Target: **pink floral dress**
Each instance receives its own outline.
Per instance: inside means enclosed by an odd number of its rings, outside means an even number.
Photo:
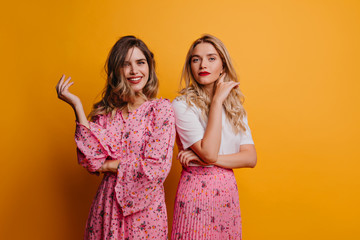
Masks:
[[[75,139],[78,149],[78,162],[90,172],[96,172],[107,159],[121,159],[117,173],[105,173],[92,205],[87,222],[84,239],[167,239],[167,216],[164,195],[163,183],[170,170],[175,136],[174,112],[169,101],[165,99],[157,99],[144,103],[137,109],[124,118],[121,111],[117,111],[114,117],[107,115],[99,115],[94,122],[90,122],[90,130],[79,123],[76,128]]]

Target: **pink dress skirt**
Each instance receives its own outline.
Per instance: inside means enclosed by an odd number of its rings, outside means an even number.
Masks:
[[[104,163],[108,159],[121,159],[117,173],[105,173],[96,195],[93,201],[87,222],[84,239],[89,240],[117,240],[144,239],[163,240],[168,238],[167,216],[163,183],[170,171],[175,137],[175,118],[170,102],[165,99],[155,99],[144,103],[137,109],[124,118],[121,111],[117,110],[114,116],[110,115],[98,115],[94,122],[90,122],[88,128],[78,123],[75,134],[75,140],[77,144],[78,162],[91,173],[95,173]]]
[[[238,191],[236,181],[233,170],[215,166],[213,167],[188,167],[183,169],[178,187],[175,201],[171,239],[194,240],[204,239],[209,240],[222,239],[241,239],[241,220]]]

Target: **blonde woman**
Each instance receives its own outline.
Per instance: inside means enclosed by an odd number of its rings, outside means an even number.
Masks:
[[[239,83],[228,52],[223,43],[215,37],[210,35],[204,35],[193,43],[188,52],[183,70],[182,78],[185,82],[185,88],[180,91],[181,96],[177,97],[172,103],[175,113],[177,134],[179,138],[178,144],[180,151],[178,157],[183,167],[175,201],[172,235],[172,239],[241,239],[241,220],[237,185],[232,168],[252,168],[256,165],[257,159],[255,148],[247,121],[246,113],[242,105],[243,96],[238,87]]]
[[[125,36],[118,40],[111,50],[106,64],[107,76],[107,81],[101,101],[95,104],[90,114],[91,122],[87,121],[80,99],[68,91],[73,82],[63,76],[56,87],[59,98],[72,106],[75,112],[77,123],[75,137],[77,146],[79,163],[91,173],[104,173],[103,178],[91,207],[86,226],[84,239],[167,239],[167,216],[164,195],[163,183],[170,170],[175,134],[175,124],[174,113],[168,100],[164,99],[155,99],[158,88],[158,81],[155,71],[155,63],[153,55],[143,41],[132,36]]]

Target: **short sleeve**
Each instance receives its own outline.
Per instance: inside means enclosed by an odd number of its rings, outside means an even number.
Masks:
[[[250,128],[249,127],[247,118],[246,115],[243,119],[243,122],[245,126],[245,132],[241,132],[241,138],[240,145],[250,144],[254,144],[252,137]]]
[[[200,114],[195,107],[191,107],[183,100],[179,99],[175,99],[172,103],[173,108],[175,113],[175,117],[176,127],[177,133],[182,144],[184,149],[188,148],[203,138],[205,130],[201,123],[200,119],[201,115]]]

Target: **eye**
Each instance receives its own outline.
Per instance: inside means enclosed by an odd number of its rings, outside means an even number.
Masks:
[[[217,59],[215,57],[211,57],[210,56],[209,61],[215,61]]]
[[[193,58],[192,61],[194,63],[198,62],[200,60],[197,58]]]
[[[130,64],[129,62],[124,62],[123,65],[123,67],[127,67],[131,65]]]
[[[141,61],[137,63],[140,65],[145,64],[146,64],[146,61]]]

